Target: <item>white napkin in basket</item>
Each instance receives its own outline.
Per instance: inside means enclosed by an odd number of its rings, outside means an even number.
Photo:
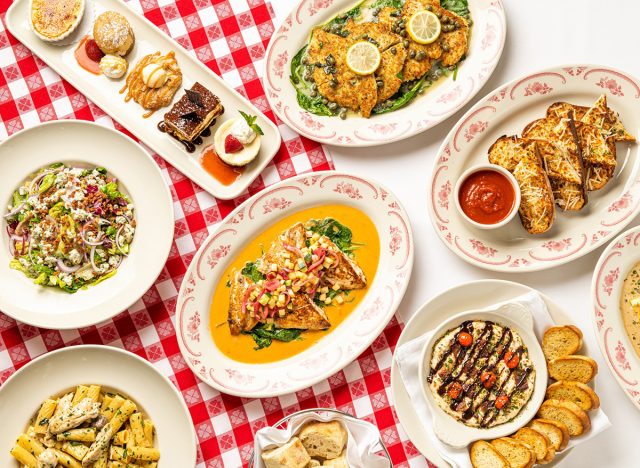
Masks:
[[[406,343],[398,348],[395,355],[395,359],[400,371],[401,377],[419,418],[425,431],[442,458],[456,468],[472,468],[467,448],[457,449],[449,446],[440,441],[433,430],[432,419],[428,404],[423,396],[419,379],[419,368],[422,349],[425,343],[432,335],[432,331],[427,333]],[[549,313],[545,303],[541,296],[536,292],[531,292],[511,300],[490,306],[481,310],[496,310],[502,305],[509,303],[516,303],[522,305],[531,311],[534,318],[534,327],[536,335],[541,342],[545,330],[555,324]],[[590,411],[592,427],[585,435],[575,438],[571,438],[567,448],[573,447],[597,435],[611,425],[608,418],[602,410]]]
[[[379,445],[380,435],[377,427],[366,421],[353,418],[348,418],[336,413],[327,413],[323,415],[314,412],[310,412],[291,417],[285,429],[278,429],[274,427],[266,427],[259,430],[256,434],[254,448],[254,468],[265,468],[261,456],[262,451],[280,446],[289,441],[300,429],[306,423],[312,421],[328,422],[336,419],[342,422],[348,433],[347,450],[347,459],[351,468],[389,468],[389,463],[386,458],[376,454],[380,449]]]

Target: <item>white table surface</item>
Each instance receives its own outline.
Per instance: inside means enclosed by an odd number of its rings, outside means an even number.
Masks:
[[[623,468],[639,466],[637,449],[640,438],[640,413],[627,398],[612,376],[600,353],[593,330],[590,294],[591,277],[602,248],[565,266],[541,272],[524,274],[504,274],[487,271],[474,267],[461,260],[443,245],[433,229],[427,213],[426,190],[436,152],[450,129],[477,99],[506,82],[539,69],[570,63],[590,63],[613,66],[640,78],[640,62],[638,58],[640,2],[633,0],[504,0],[507,19],[507,39],[503,55],[493,75],[478,96],[460,111],[435,128],[403,141],[375,148],[351,148],[327,147],[333,158],[337,169],[372,177],[386,184],[402,201],[411,218],[416,246],[415,262],[412,279],[398,313],[405,322],[426,301],[452,286],[477,279],[496,278],[520,282],[544,292],[565,309],[584,333],[586,341],[599,365],[596,387],[602,401],[602,406],[614,426],[572,452],[560,466],[566,467],[594,467]],[[283,20],[298,0],[271,0],[279,22]],[[639,219],[635,219],[630,226],[638,225]]]

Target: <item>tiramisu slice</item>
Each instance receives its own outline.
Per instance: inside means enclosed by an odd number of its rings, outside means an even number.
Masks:
[[[202,143],[200,136],[206,136],[210,135],[209,127],[213,124],[215,119],[225,111],[218,97],[202,85],[196,82],[191,89],[185,90],[185,94],[174,104],[170,111],[165,114],[163,123],[159,127],[182,142],[190,153],[195,150],[195,145]]]

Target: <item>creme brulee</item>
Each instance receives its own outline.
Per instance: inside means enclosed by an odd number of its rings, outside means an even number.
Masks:
[[[259,364],[277,361],[289,358],[309,348],[338,327],[361,302],[374,280],[378,265],[380,253],[380,242],[376,228],[369,217],[356,208],[344,205],[323,205],[303,210],[282,219],[270,226],[260,234],[238,254],[228,266],[215,290],[210,309],[211,335],[218,349],[230,358],[242,362]],[[263,252],[279,234],[297,222],[305,223],[311,219],[323,219],[328,217],[334,218],[351,229],[354,243],[361,244],[354,252],[355,260],[367,278],[367,287],[359,290],[352,290],[343,304],[327,306],[324,310],[331,324],[329,329],[321,331],[305,331],[298,340],[287,342],[274,341],[267,349],[255,350],[256,345],[251,336],[243,334],[235,336],[231,334],[227,321],[229,306],[229,282],[233,270],[241,270],[247,262],[251,262],[261,256]]]

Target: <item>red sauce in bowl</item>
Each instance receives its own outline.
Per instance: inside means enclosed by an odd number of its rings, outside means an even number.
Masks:
[[[460,205],[464,213],[475,222],[482,224],[496,224],[507,218],[513,210],[516,196],[512,182],[503,174],[494,170],[487,169],[472,173],[462,183],[458,194]]]
[[[200,163],[205,170],[216,179],[224,185],[231,185],[243,172],[245,167],[236,167],[226,164],[218,155],[213,145],[208,145],[202,152],[200,159]]]

